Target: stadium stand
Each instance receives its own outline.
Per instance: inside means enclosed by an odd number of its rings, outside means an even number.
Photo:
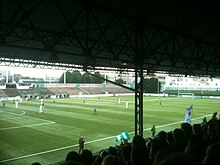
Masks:
[[[3,90],[0,90],[0,97],[7,97],[7,96]]]
[[[115,86],[115,87],[102,88],[98,87],[100,88],[96,87],[80,87],[81,90],[86,91],[88,92],[86,93],[93,94],[105,94],[107,91],[109,94],[124,93],[131,93],[133,92],[127,89],[123,89],[125,88]]]
[[[6,97],[25,96],[33,95],[37,96],[56,95],[78,95],[80,94],[85,95],[100,94],[104,94],[109,93],[107,94],[126,93],[133,93],[130,90],[115,86],[116,87],[110,87],[106,88],[98,87],[94,86],[96,87],[64,87],[46,88],[41,88],[23,89],[4,89],[0,90],[0,97]]]
[[[20,91],[19,93],[18,89],[12,88],[11,89],[9,88],[7,89],[3,89],[3,92],[9,97],[21,96],[20,95]]]

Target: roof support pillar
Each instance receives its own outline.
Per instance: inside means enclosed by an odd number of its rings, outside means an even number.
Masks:
[[[143,137],[143,65],[139,66],[141,67],[136,66],[135,71],[135,135],[139,135]]]
[[[143,25],[137,22],[135,25],[135,39],[134,44],[135,42],[134,51],[136,57],[135,72],[135,135],[140,135],[142,138],[143,136],[143,78],[143,71],[144,55],[143,50],[144,52],[144,46],[143,29]]]

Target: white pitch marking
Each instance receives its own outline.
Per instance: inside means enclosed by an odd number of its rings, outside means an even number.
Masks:
[[[25,115],[24,116],[25,112],[26,111],[21,111],[24,113],[20,114],[12,113],[13,112],[8,112],[2,111],[5,113],[11,114],[17,116],[21,116],[22,114],[22,118],[23,117],[31,118],[43,121],[51,122],[55,122],[53,121],[52,121],[44,119],[34,117]],[[40,113],[39,115],[41,115]]]
[[[79,145],[77,144],[73,145],[72,145],[64,147],[59,148],[46,151],[32,154],[22,156],[9,159],[1,160],[0,163],[1,163],[17,160],[29,157],[40,155],[53,152],[62,150],[74,147],[76,147]],[[113,138],[115,138],[115,136],[111,136],[109,137],[103,138],[87,142],[84,144],[88,144],[100,141],[107,140]],[[158,128],[165,127],[171,125],[173,125],[184,122],[182,121],[178,121],[180,122],[175,122],[171,123],[158,126],[156,127]],[[205,117],[210,116],[212,115],[208,115],[200,117],[198,117],[191,120],[195,120]],[[152,129],[150,128],[146,128],[148,129],[144,129],[144,131]],[[134,130],[133,132],[129,132],[129,134],[134,134]]]
[[[0,128],[0,131],[5,130],[16,129],[23,128],[32,127],[44,125],[53,124],[56,122],[49,122],[47,123],[42,123],[29,125],[19,126],[12,127]]]
[[[20,114],[18,114],[10,112],[4,111],[0,111],[0,112],[5,113],[6,113],[19,116],[22,115],[26,114],[25,113],[25,111],[21,111],[23,112]]]

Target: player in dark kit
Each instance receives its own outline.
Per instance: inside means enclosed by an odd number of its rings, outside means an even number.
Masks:
[[[98,114],[97,113],[96,105],[93,110],[94,114]]]
[[[79,154],[81,154],[84,149],[84,145],[85,141],[82,135],[81,135],[79,139]]]

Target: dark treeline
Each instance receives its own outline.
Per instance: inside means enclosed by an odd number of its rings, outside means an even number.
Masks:
[[[76,70],[71,72],[69,71],[66,72],[66,83],[104,83],[104,80],[94,76],[92,76],[87,73],[85,73],[81,74],[80,71],[79,71]],[[159,88],[158,87],[158,79],[152,78],[148,79],[144,79],[143,84],[143,88],[144,92],[155,93],[157,93]],[[123,80],[123,79],[119,77],[119,78],[114,81],[119,84],[124,84],[127,82]],[[94,74],[100,77],[103,77],[104,79],[104,75],[100,74],[100,72],[95,72]],[[64,74],[62,74],[62,76],[60,78],[60,83],[63,83],[64,81]]]
[[[80,71],[74,70],[76,71],[69,72],[71,71],[67,71],[66,74],[66,83],[104,83],[104,80],[101,79],[94,76],[92,76],[87,73],[81,74]],[[60,78],[60,83],[63,83],[64,81],[64,74],[62,74],[62,76]],[[104,75],[102,75],[98,72],[95,72],[94,74],[100,77],[104,77]]]

